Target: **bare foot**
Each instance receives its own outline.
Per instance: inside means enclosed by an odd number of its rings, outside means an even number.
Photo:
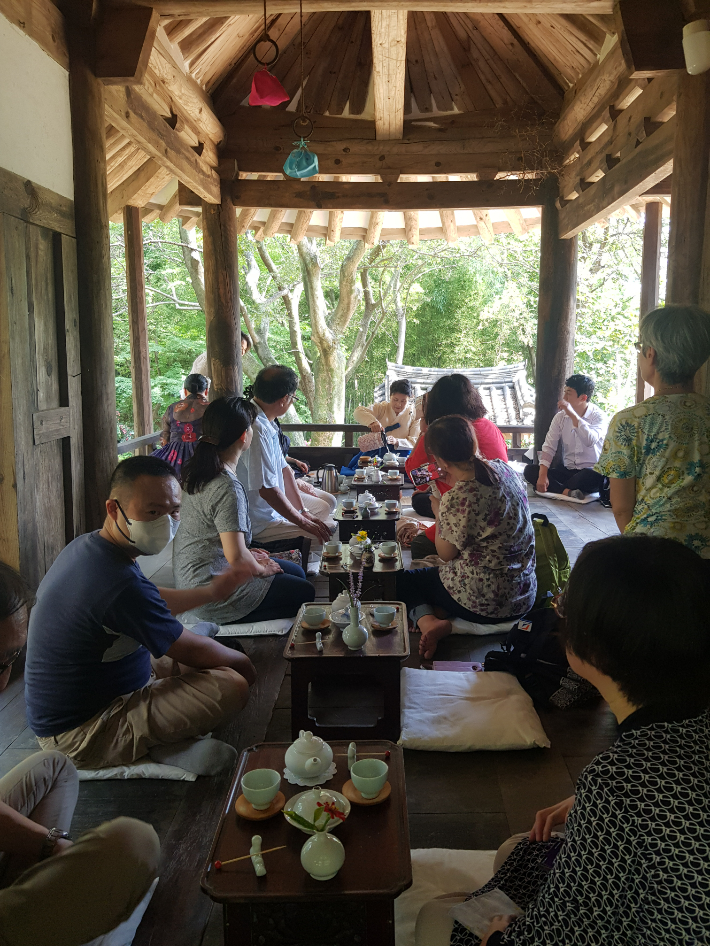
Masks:
[[[419,652],[421,657],[427,661],[433,658],[439,640],[450,634],[452,630],[451,621],[438,619],[432,615],[426,615],[419,619],[418,625],[422,633],[419,646]]]

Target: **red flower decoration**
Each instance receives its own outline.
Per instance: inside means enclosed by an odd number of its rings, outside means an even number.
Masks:
[[[323,808],[326,813],[330,815],[331,818],[337,818],[342,821],[345,821],[345,815],[336,807],[335,802],[331,802],[324,804],[318,802],[316,807]]]

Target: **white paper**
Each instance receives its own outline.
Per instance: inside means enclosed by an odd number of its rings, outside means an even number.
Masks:
[[[523,912],[501,889],[495,888],[494,890],[455,905],[449,910],[449,916],[456,920],[477,936],[483,938],[486,934],[493,917],[499,915],[509,915],[520,916]]]

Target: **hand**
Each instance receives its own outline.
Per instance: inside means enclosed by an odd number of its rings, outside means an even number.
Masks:
[[[541,810],[537,812],[534,824],[529,836],[530,841],[546,841],[550,839],[552,830],[554,826],[566,823],[567,818],[575,800],[574,795],[555,805]]]
[[[574,410],[569,402],[563,398],[558,401],[558,409],[563,411],[572,418],[576,418],[578,416]]]
[[[251,554],[255,558],[257,562],[262,563],[270,558],[269,553],[264,549],[255,548],[250,550]]]
[[[296,481],[297,488],[302,492],[312,496],[317,496],[315,489],[311,483],[303,479],[300,479]]]
[[[384,431],[384,427],[379,421],[375,420],[369,425],[369,429],[374,433]]]
[[[279,564],[274,560],[268,557],[264,562],[260,563],[262,577],[266,577],[284,572]]]
[[[240,586],[247,582],[258,574],[258,566],[251,557],[240,560],[220,574],[215,576],[209,584],[212,601],[221,601],[227,599]]]
[[[73,842],[69,839],[61,838],[57,840],[53,850],[50,856],[55,856],[59,855],[73,846]]]
[[[432,510],[434,517],[438,520],[441,499],[432,492],[430,499]]]
[[[480,946],[486,946],[489,936],[494,932],[501,931],[505,931],[510,924],[516,917],[513,915],[495,915],[492,919],[485,936],[481,941]]]
[[[306,462],[296,459],[292,458],[292,462],[296,467],[299,471],[305,474],[309,472],[309,466]]]
[[[549,485],[549,480],[546,475],[540,474],[535,488],[538,493],[544,493],[548,491]]]
[[[396,445],[398,441],[396,440],[398,439],[388,434],[387,439],[388,444],[392,445]]]
[[[331,537],[331,532],[328,526],[322,521],[316,518],[309,513],[304,511],[301,515],[301,520],[299,524],[301,528],[313,535],[323,542],[329,541]]]

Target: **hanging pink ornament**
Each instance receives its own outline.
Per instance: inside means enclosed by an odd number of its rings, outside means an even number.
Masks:
[[[275,106],[287,101],[290,97],[277,78],[265,68],[256,72],[253,78],[249,102],[249,106],[260,106],[264,105]]]

